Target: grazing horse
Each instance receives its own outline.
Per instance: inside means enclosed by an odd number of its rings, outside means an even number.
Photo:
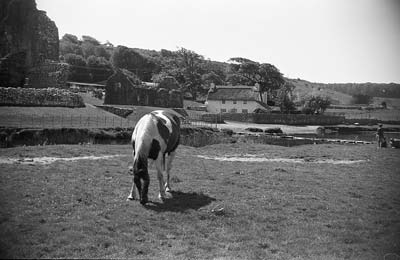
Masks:
[[[135,184],[139,194],[140,203],[144,205],[148,202],[148,189],[150,181],[148,171],[148,158],[154,160],[156,165],[158,181],[159,181],[159,198],[163,200],[166,196],[166,191],[170,196],[170,172],[172,164],[180,138],[180,119],[174,113],[163,110],[157,110],[143,116],[137,123],[133,132],[131,140],[133,148],[133,181],[131,191],[128,200],[135,200]],[[166,183],[164,183],[163,172],[165,169],[167,174]]]

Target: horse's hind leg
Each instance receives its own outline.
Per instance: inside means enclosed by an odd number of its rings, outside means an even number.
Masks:
[[[166,194],[165,193],[164,181],[163,174],[163,157],[161,153],[160,153],[157,158],[155,162],[157,171],[157,176],[159,183],[159,199],[164,199]]]
[[[165,190],[166,192],[170,192],[171,191],[170,182],[170,171],[172,167],[172,162],[174,159],[176,154],[175,150],[174,152],[172,152],[168,155],[166,165],[166,173],[167,173],[165,186]]]
[[[134,168],[134,160],[133,161],[133,164],[131,168],[129,168],[129,171],[132,176],[133,174],[133,178],[131,190],[129,195],[127,199],[128,200],[135,200],[135,185],[136,181],[135,183]],[[132,154],[132,158],[134,159],[135,156],[135,150],[134,150],[133,150]],[[134,149],[134,142],[133,143],[133,149]],[[140,192],[139,193],[140,195]]]

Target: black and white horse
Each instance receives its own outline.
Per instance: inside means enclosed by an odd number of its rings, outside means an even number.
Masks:
[[[172,196],[169,194],[170,188],[170,172],[172,164],[180,138],[180,119],[174,113],[163,110],[157,110],[143,116],[137,123],[133,132],[131,140],[133,148],[133,181],[131,191],[127,200],[135,200],[135,184],[139,194],[140,203],[144,205],[148,202],[148,189],[150,181],[148,170],[148,158],[154,160],[155,162],[159,184],[159,198],[164,199],[167,195]],[[166,171],[167,175],[166,181],[164,184],[163,171]]]

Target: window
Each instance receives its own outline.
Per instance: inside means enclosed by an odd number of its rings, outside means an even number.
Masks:
[[[237,109],[235,108],[234,108],[229,111],[232,113],[237,113]]]
[[[242,113],[248,113],[248,109],[242,109]]]
[[[225,100],[222,100],[222,104],[225,104]]]
[[[233,104],[237,104],[237,101],[235,100],[234,99]]]
[[[247,101],[245,100],[244,99],[243,104],[247,104]]]
[[[221,109],[221,113],[226,113],[226,109]]]

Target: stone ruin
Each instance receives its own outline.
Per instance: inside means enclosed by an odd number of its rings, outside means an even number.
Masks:
[[[66,79],[64,77],[66,65],[57,65],[59,58],[59,40],[58,29],[55,23],[49,19],[45,12],[37,9],[35,0],[0,0],[0,87],[23,87],[46,88],[51,85],[54,87],[60,87],[64,85]],[[26,78],[30,79],[26,83]]]
[[[167,83],[160,82],[158,86],[150,87],[143,83],[132,73],[126,70],[117,69],[113,75],[107,80],[105,98],[104,104],[125,105],[132,105],[151,106],[164,107],[183,108],[183,99],[181,91],[176,89],[159,88],[159,85],[166,85]],[[169,81],[172,79],[166,79]]]

